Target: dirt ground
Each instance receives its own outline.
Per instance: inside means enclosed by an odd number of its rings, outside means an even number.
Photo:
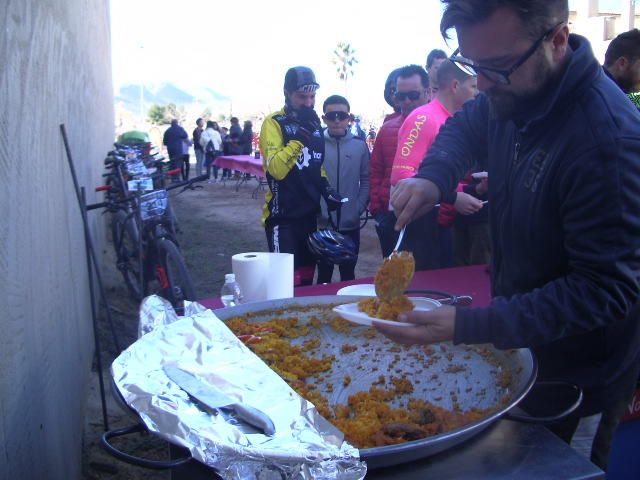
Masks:
[[[179,241],[200,298],[217,297],[224,280],[224,274],[231,272],[231,256],[237,253],[249,251],[267,251],[266,238],[260,222],[261,210],[264,200],[264,191],[259,188],[256,180],[252,179],[236,188],[235,181],[213,184],[202,184],[204,188],[172,196],[171,202],[175,209],[181,230]],[[83,461],[84,479],[117,480],[170,479],[170,472],[132,466],[114,458],[100,446],[100,437],[104,431],[97,369],[94,364],[88,392],[83,445]],[[112,319],[121,349],[125,348],[137,339],[137,303],[130,298],[123,281],[112,260],[111,244],[105,246],[106,261],[101,272],[107,292]],[[99,329],[107,404],[109,429],[113,429],[131,425],[135,420],[115,402],[111,389],[109,367],[118,354],[107,319],[106,309],[101,307]],[[135,434],[112,442],[129,454],[146,458],[160,460],[169,458],[167,443],[153,436]],[[373,224],[369,221],[362,230],[360,255],[356,270],[356,278],[372,276],[381,262],[381,255]],[[332,281],[339,281],[339,275],[336,267]]]

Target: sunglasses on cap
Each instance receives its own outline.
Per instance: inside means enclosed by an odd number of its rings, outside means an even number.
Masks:
[[[396,92],[395,94],[395,98],[399,101],[403,101],[408,98],[409,100],[414,101],[420,98],[421,93],[418,91],[410,91],[406,92]]]
[[[324,118],[329,121],[343,121],[350,117],[350,114],[346,112],[342,111],[331,111],[333,112],[328,112],[324,114]]]

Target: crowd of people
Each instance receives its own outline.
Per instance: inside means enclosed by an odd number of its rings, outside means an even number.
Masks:
[[[230,178],[232,173],[229,169],[224,169],[220,175],[219,167],[213,162],[219,155],[248,155],[253,152],[254,136],[252,121],[246,120],[241,128],[238,117],[231,117],[230,122],[230,128],[219,126],[218,122],[209,120],[205,122],[202,118],[198,118],[191,137],[187,133],[176,118],[172,120],[169,128],[163,134],[163,144],[166,148],[170,164],[170,169],[180,169],[182,180],[188,180],[190,171],[190,148],[193,147],[196,161],[195,165],[196,177],[206,173],[210,183],[216,183]],[[173,180],[179,181],[176,175]]]
[[[530,347],[538,357],[540,379],[579,384],[585,396],[580,408],[566,419],[550,425],[550,429],[569,442],[582,418],[599,415],[593,435],[592,460],[605,470],[613,433],[635,386],[640,369],[640,113],[625,94],[640,89],[640,43],[637,30],[620,35],[609,46],[604,67],[597,63],[587,39],[568,32],[568,0],[532,1],[441,0],[445,6],[440,28],[444,37],[455,28],[460,47],[451,57],[436,49],[428,55],[425,67],[412,65],[396,68],[385,83],[384,96],[394,112],[386,117],[369,156],[367,135],[351,115],[348,98],[331,94],[322,106],[322,120],[314,110],[318,82],[311,68],[300,66],[287,70],[284,82],[284,107],[265,118],[259,137],[268,188],[262,215],[269,251],[293,253],[297,285],[312,284],[317,266],[319,282],[330,281],[334,265],[339,265],[341,280],[353,279],[359,246],[359,221],[367,207],[374,219],[383,257],[392,251],[401,229],[407,227],[402,249],[414,252],[417,270],[487,262],[490,266],[493,301],[487,308],[442,307],[430,312],[409,312],[400,319],[414,324],[413,328],[375,325],[381,332],[400,343],[492,343],[499,348]],[[557,403],[551,394],[543,394],[542,405]]]

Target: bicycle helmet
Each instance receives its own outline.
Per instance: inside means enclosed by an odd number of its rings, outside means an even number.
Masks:
[[[334,264],[340,264],[356,260],[357,256],[355,244],[352,239],[335,231],[327,229],[323,229],[309,234],[307,241],[310,250],[316,257],[319,260]]]

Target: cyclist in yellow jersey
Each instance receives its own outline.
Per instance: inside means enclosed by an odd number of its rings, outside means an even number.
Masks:
[[[294,253],[294,266],[297,284],[312,284],[315,270],[315,259],[309,250],[307,244],[308,235],[317,229],[317,215],[320,209],[320,197],[325,198],[330,209],[336,209],[340,204],[341,198],[329,185],[322,165],[324,160],[324,142],[320,120],[313,108],[318,87],[313,71],[307,67],[291,67],[286,73],[284,85],[285,105],[282,109],[269,115],[263,123],[260,135],[260,149],[268,185],[262,217],[270,252]]]

